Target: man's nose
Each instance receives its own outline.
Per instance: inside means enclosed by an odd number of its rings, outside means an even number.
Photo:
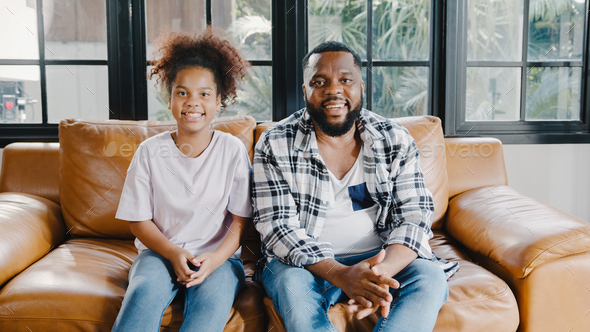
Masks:
[[[327,95],[333,95],[342,94],[343,90],[343,87],[341,83],[337,80],[333,80],[331,81],[327,81],[325,90],[324,90]]]

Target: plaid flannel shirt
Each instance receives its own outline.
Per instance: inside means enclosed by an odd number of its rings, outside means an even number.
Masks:
[[[329,186],[329,174],[318,149],[313,123],[308,113],[303,109],[271,127],[262,134],[256,145],[253,163],[254,177],[253,191],[254,223],[262,239],[262,250],[265,257],[259,261],[255,278],[259,276],[266,263],[275,258],[285,264],[298,267],[316,263],[335,256],[330,243],[317,241],[322,230],[327,208],[325,199]],[[402,244],[414,250],[419,257],[433,261],[443,269],[447,278],[459,269],[458,262],[451,262],[435,257],[428,240],[433,236],[431,229],[434,207],[432,195],[425,185],[417,145],[407,130],[398,124],[363,108],[357,126],[366,151],[362,161],[364,172],[372,175],[366,185],[371,198],[378,204],[379,208],[374,229],[384,242],[383,247],[393,244]]]

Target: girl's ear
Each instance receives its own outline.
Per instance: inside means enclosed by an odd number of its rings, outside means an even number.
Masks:
[[[169,96],[168,103],[168,109],[171,109],[171,99]]]
[[[221,107],[221,96],[219,93],[217,96],[217,108],[216,112],[219,112]]]

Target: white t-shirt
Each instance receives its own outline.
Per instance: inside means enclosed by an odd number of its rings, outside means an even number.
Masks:
[[[250,190],[251,166],[245,147],[239,139],[229,134],[215,130],[212,139],[208,147],[196,158],[187,157],[177,148],[169,132],[159,134],[147,139],[140,144],[129,166],[117,213],[116,218],[133,222],[142,221],[151,219],[166,238],[176,245],[187,250],[196,256],[217,249],[227,232],[232,221],[230,213],[238,216],[251,218],[252,212]],[[139,252],[148,248],[136,238],[135,244]],[[231,257],[239,259],[241,247]]]
[[[351,169],[340,181],[328,170],[330,182],[329,191],[327,195],[327,210],[324,224],[318,242],[327,242],[332,245],[335,257],[340,258],[353,256],[377,250],[382,247],[383,242],[375,231],[374,227],[378,210],[378,205],[372,199],[366,187],[366,181],[362,163],[364,148],[363,146],[355,163]]]

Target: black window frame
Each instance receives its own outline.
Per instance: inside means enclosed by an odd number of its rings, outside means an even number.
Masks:
[[[571,121],[554,123],[547,121],[523,125],[517,128],[506,127],[506,123],[487,123],[472,128],[456,127],[464,97],[460,96],[466,85],[466,52],[460,52],[466,41],[466,30],[467,0],[431,0],[431,10],[430,19],[431,31],[429,67],[429,114],[439,117],[443,122],[446,137],[489,136],[500,138],[503,143],[533,144],[538,143],[589,143],[590,103],[588,99],[590,95],[589,48],[588,41],[589,29],[588,18],[585,19],[584,52],[582,75],[581,120],[575,127]],[[73,65],[108,65],[108,71],[110,119],[131,120],[148,120],[147,99],[145,17],[145,0],[104,0],[106,7],[108,60],[45,60],[44,55],[44,38],[42,8],[42,0],[36,0],[40,60],[0,60],[0,65],[38,65],[42,68],[40,77],[43,124],[0,124],[0,149],[11,142],[58,142],[58,124],[47,124],[46,85],[45,66],[54,64]],[[307,0],[273,0],[271,9],[272,33],[272,60],[252,61],[253,65],[272,65],[272,121],[279,121],[305,106],[301,88],[303,81],[301,61],[308,51],[307,42]],[[362,65],[371,69],[375,66],[386,65],[416,65],[412,62],[402,61],[372,61],[370,53]],[[367,108],[372,109],[372,74],[368,69],[366,86]],[[206,0],[207,20],[210,24],[212,0]],[[368,6],[368,15],[372,15],[372,7]],[[373,29],[368,29],[370,35]]]
[[[498,138],[506,144],[590,143],[590,113],[588,109],[588,97],[590,93],[588,65],[589,58],[588,37],[588,17],[586,13],[584,22],[583,55],[583,61],[570,61],[581,62],[582,72],[580,98],[580,121],[524,121],[527,69],[529,65],[540,67],[569,67],[567,62],[549,61],[535,62],[526,60],[528,45],[528,28],[529,0],[523,0],[523,26],[522,57],[521,61],[500,62],[496,61],[467,61],[467,50],[468,0],[448,1],[447,14],[448,22],[446,40],[446,69],[448,74],[446,78],[446,85],[448,89],[445,98],[445,113],[444,129],[446,137],[485,136]],[[520,121],[465,121],[466,71],[469,66],[476,66],[521,67],[521,90]]]
[[[37,29],[36,34],[38,41],[38,45],[39,59],[0,59],[0,65],[32,65],[39,66],[40,74],[41,109],[42,123],[16,123],[0,124],[0,148],[4,148],[7,145],[14,142],[54,142],[58,141],[58,128],[59,124],[52,123],[48,123],[47,100],[46,67],[49,65],[76,65],[107,66],[109,71],[109,105],[112,105],[111,96],[112,90],[111,86],[110,73],[112,63],[110,60],[110,51],[111,46],[109,42],[109,14],[108,1],[105,1],[107,20],[107,36],[108,60],[84,60],[74,59],[70,60],[50,59],[45,59],[45,38],[43,8],[43,0],[36,0]],[[110,117],[114,114],[112,110],[113,107],[109,107]]]

